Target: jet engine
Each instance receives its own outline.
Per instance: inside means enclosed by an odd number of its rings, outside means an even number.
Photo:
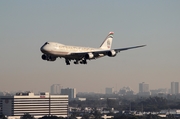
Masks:
[[[116,51],[112,50],[108,52],[108,56],[111,57],[117,56],[116,55]]]
[[[87,53],[85,56],[86,59],[93,59],[94,57],[93,53]]]
[[[44,60],[47,60],[47,55],[44,54],[40,57]]]
[[[48,56],[44,54],[43,54],[41,58],[44,60],[51,61],[55,61],[56,59],[57,58],[52,56]]]

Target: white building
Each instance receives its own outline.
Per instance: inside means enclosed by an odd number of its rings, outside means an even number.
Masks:
[[[48,93],[42,93],[39,95],[34,95],[34,93],[28,92],[24,93],[17,93],[16,95],[12,96],[0,96],[0,114],[3,114],[10,117],[14,117],[14,119],[18,119],[26,113],[28,113],[36,118],[38,118],[47,115],[53,115],[61,117],[67,117],[68,113],[68,95],[51,95]]]
[[[71,100],[75,98],[76,98],[76,89],[74,88],[64,88],[66,89],[61,89],[61,94],[64,95],[68,95],[69,96],[69,100]]]
[[[173,115],[176,114],[180,114],[180,110],[178,109],[170,109],[168,110],[162,110],[161,109],[160,114],[170,115],[169,114]]]

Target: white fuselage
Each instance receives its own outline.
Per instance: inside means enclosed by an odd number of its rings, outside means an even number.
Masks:
[[[72,46],[64,45],[59,43],[53,42],[46,42],[41,48],[41,50],[43,53],[59,57],[68,57],[70,54],[75,53],[89,52],[98,51],[103,51],[102,49],[98,48],[82,47],[76,46]]]

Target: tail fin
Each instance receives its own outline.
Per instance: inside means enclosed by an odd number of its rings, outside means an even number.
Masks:
[[[111,49],[111,48],[113,37],[114,32],[110,32],[103,42],[100,47],[102,49]]]

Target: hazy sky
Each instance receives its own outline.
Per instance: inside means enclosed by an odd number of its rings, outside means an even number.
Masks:
[[[80,0],[76,1],[46,0],[40,1],[8,0],[1,0],[0,3],[0,85],[0,91],[13,91],[28,90],[36,92],[39,91],[49,91],[51,84],[61,84],[64,88],[68,87],[77,89],[77,92],[104,92],[105,87],[113,87],[118,90],[124,86],[128,86],[133,90],[137,92],[139,83],[144,82],[149,84],[150,89],[163,88],[170,88],[170,81],[180,81],[180,0],[175,0],[171,1],[167,0],[158,0],[144,1],[140,0],[132,1],[121,0],[109,1],[104,0],[92,1],[88,1]],[[96,60],[88,61],[88,65],[74,65],[73,62],[70,66],[66,66],[64,59],[58,59],[54,62],[42,61],[41,56],[40,47],[47,41],[54,41],[64,44],[93,47],[99,47],[104,39],[110,31],[115,32],[112,48],[121,48],[131,46],[146,44],[146,47],[131,50],[123,51],[113,58],[106,57]]]

